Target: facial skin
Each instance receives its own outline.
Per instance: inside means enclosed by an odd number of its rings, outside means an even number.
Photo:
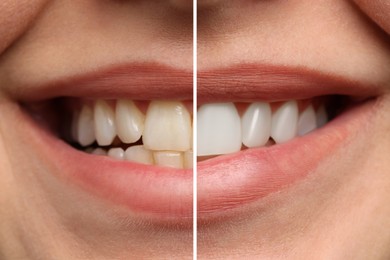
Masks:
[[[337,75],[363,83],[380,86],[381,93],[376,100],[375,111],[359,132],[354,134],[331,156],[322,161],[316,169],[306,179],[239,210],[235,214],[217,221],[202,221],[198,223],[198,255],[201,259],[388,259],[390,255],[390,164],[387,158],[390,153],[390,95],[390,55],[388,3],[384,1],[357,1],[328,0],[324,1],[276,1],[214,1],[215,5],[198,9],[198,28],[198,68],[200,72],[242,63],[254,63],[270,65],[284,65],[292,67],[304,67],[332,75]],[[197,92],[204,90],[200,85]]]
[[[52,174],[62,171],[46,158],[40,157],[33,146],[30,134],[19,127],[17,121],[21,123],[18,92],[30,88],[38,88],[49,81],[81,74],[113,64],[140,62],[156,62],[192,73],[192,9],[178,1],[105,1],[85,0],[81,1],[55,0],[20,1],[8,0],[0,3],[0,87],[0,109],[2,117],[0,125],[0,173],[1,177],[0,214],[0,259],[173,259],[192,259],[192,229],[190,225],[182,226],[176,224],[167,226],[152,222],[119,206],[92,196],[63,180],[57,178]]]
[[[390,183],[388,155],[390,151],[390,95],[390,76],[389,19],[384,16],[388,7],[385,1],[360,1],[353,2],[337,0],[305,1],[211,1],[203,0],[199,2],[198,33],[199,70],[204,71],[240,63],[256,63],[278,65],[301,66],[380,86],[381,94],[377,97],[375,112],[367,125],[331,157],[322,163],[305,181],[255,203],[231,217],[210,223],[199,223],[198,253],[199,259],[264,259],[387,259],[390,255]],[[187,227],[153,225],[120,207],[116,207],[96,199],[54,178],[50,173],[59,170],[32,152],[28,133],[20,128],[17,101],[24,88],[33,88],[55,79],[83,73],[112,64],[137,61],[155,61],[181,69],[192,70],[192,1],[94,1],[39,0],[29,1],[3,0],[0,6],[0,36],[0,61],[0,259],[118,259],[167,258],[190,259],[192,255],[192,229]]]

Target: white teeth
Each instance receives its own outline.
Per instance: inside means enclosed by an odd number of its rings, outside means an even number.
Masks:
[[[92,154],[99,155],[104,155],[102,156],[107,155],[107,153],[104,149],[100,148],[97,148],[93,150],[92,153]]]
[[[125,159],[128,161],[130,161],[145,164],[153,164],[154,160],[153,159],[153,153],[149,150],[145,149],[142,145],[138,145],[136,146],[132,146],[128,148],[125,152]]]
[[[124,158],[124,150],[121,148],[111,148],[108,152],[108,156],[115,159],[119,160],[123,160]]]
[[[144,126],[144,116],[141,111],[137,108],[133,102],[129,100],[118,100],[116,106],[116,113],[115,111],[116,119],[116,123],[117,133],[122,142],[127,143],[133,143],[139,140],[143,132]]]
[[[189,150],[191,151],[186,151],[184,154],[184,168],[187,169],[192,169],[193,167],[193,151]]]
[[[271,121],[272,119],[270,103],[258,102],[250,105],[245,112],[242,118],[242,143],[247,147],[257,147],[265,145],[269,139],[271,131]]]
[[[319,128],[325,125],[328,121],[328,116],[324,105],[320,106],[316,113],[317,123],[318,128]]]
[[[95,104],[94,110],[95,136],[96,134],[97,143],[102,146],[110,145],[114,139],[116,135],[115,116],[113,109],[103,100],[98,100]]]
[[[297,124],[299,112],[297,102],[295,101],[288,101],[278,108],[278,110],[273,114],[272,119],[272,125],[271,136],[276,143],[281,143],[286,142],[292,139],[296,136],[297,132]]]
[[[183,168],[183,154],[179,152],[166,151],[162,151],[160,152],[154,152],[154,156],[155,164],[161,166],[169,167],[174,168]]]
[[[298,121],[298,135],[301,136],[302,136],[316,129],[317,126],[316,121],[316,115],[314,110],[312,106],[310,104],[300,115]]]
[[[207,104],[200,107],[197,114],[198,118],[197,132],[198,134],[198,156],[204,156],[222,154],[226,154],[236,152],[241,149],[241,121],[236,108],[233,103],[220,103],[216,104]]]
[[[103,100],[97,100],[92,108],[89,103],[82,105],[81,111],[76,111],[73,116],[70,134],[72,139],[83,146],[89,146],[96,141],[100,146],[115,146],[107,151],[101,148],[94,149],[90,147],[85,150],[89,153],[108,156],[119,160],[125,160],[145,164],[188,169],[193,168],[192,133],[191,116],[181,101],[150,101],[146,116],[139,110],[132,100],[118,100],[114,106]],[[233,102],[207,104],[200,106],[197,112],[197,133],[198,137],[197,156],[209,156],[233,153],[241,150],[242,144],[248,148],[265,146],[274,143],[283,143],[293,139],[296,135],[302,136],[327,123],[328,117],[324,105],[315,111],[311,104],[300,114],[297,101],[292,100],[284,103],[273,112],[269,103],[263,102],[250,103],[241,118],[236,107]],[[132,144],[125,152],[122,148],[117,148],[119,138],[123,143]],[[143,145],[134,145],[140,139]]]
[[[181,102],[156,101],[152,101],[149,106],[145,121],[145,128],[143,136],[143,141],[145,148],[156,151],[165,150],[185,151],[190,149],[191,145],[191,135],[192,130],[191,125],[191,117],[187,110]]]
[[[80,113],[78,118],[77,129],[77,138],[79,143],[83,146],[87,146],[91,144],[95,141],[94,122],[93,113],[92,109],[88,106],[87,105],[83,105],[83,106]]]

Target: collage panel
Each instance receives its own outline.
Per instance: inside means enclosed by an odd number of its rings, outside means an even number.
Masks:
[[[193,162],[192,158],[193,40],[192,6],[175,1],[53,0],[2,0],[0,4],[0,115],[0,175],[0,256],[0,260],[33,259],[92,259],[193,259]]]
[[[390,98],[390,7],[388,1],[343,0],[305,1],[199,1],[197,12],[197,60],[197,218],[197,258],[203,259],[390,259],[390,181],[389,146]]]

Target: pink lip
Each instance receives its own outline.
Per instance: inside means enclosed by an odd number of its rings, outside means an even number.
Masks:
[[[305,177],[336,149],[345,143],[350,132],[356,131],[370,114],[372,106],[370,102],[351,110],[321,129],[301,138],[297,138],[288,143],[267,148],[251,149],[234,154],[220,157],[199,163],[198,168],[198,210],[200,218],[206,218],[256,200],[281,189]],[[108,201],[127,207],[133,212],[160,220],[191,221],[192,215],[192,170],[177,170],[118,161],[105,157],[87,154],[76,150],[43,129],[26,116],[24,122],[27,122],[26,129],[30,129],[30,134],[37,151],[45,158],[49,158],[57,167],[57,177],[76,184],[86,191]],[[126,66],[93,73],[85,76],[59,81],[40,87],[33,92],[24,94],[27,100],[60,96],[115,98],[124,97],[134,99],[192,99],[192,74],[156,65],[147,64]],[[244,74],[243,83],[238,81],[229,88],[219,88],[218,80],[200,76],[199,95],[200,101],[214,101],[206,94],[211,92],[216,100],[269,100],[299,98],[286,88],[286,82],[276,81],[271,74],[263,73],[259,82],[272,82],[275,87],[261,90],[254,83],[255,75],[249,82]],[[297,75],[295,83],[291,88],[306,96],[323,95],[325,90],[319,90],[310,79],[317,77],[326,80],[321,86],[333,86],[343,82],[338,78],[325,77],[321,74],[290,69],[287,73],[285,68],[257,67],[265,69],[282,76],[288,73]],[[350,86],[349,93],[367,94],[368,87],[345,81]],[[241,94],[232,86],[251,91],[252,96]],[[237,68],[232,68],[230,72],[237,74]],[[339,89],[345,89],[345,85],[339,84]],[[219,80],[225,80],[223,73]]]

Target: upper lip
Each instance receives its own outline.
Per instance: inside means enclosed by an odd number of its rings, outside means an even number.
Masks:
[[[93,71],[80,75],[75,75],[59,79],[43,84],[23,87],[23,92],[17,94],[18,100],[29,101],[44,100],[59,97],[81,97],[111,99],[125,98],[135,100],[173,99],[178,100],[192,100],[193,94],[193,80],[192,71],[173,68],[157,63],[132,63],[130,64],[122,64],[110,67],[104,68],[98,71]]]
[[[366,97],[379,95],[382,91],[381,86],[370,83],[363,83],[352,79],[348,79],[340,75],[334,75],[328,74],[302,67],[293,67],[258,64],[239,64],[234,66],[206,71],[197,72],[198,80],[197,92],[198,104],[207,102],[230,101],[242,102],[260,101],[281,101],[297,99],[309,99],[316,96],[333,95],[337,94],[360,97]]]
[[[329,128],[327,135],[330,139],[323,146],[320,141],[324,136],[322,132],[269,148],[250,149],[243,152],[200,163],[198,170],[198,209],[201,217],[206,217],[263,197],[304,176],[338,146],[330,147],[330,144],[342,143],[350,127],[340,123],[336,126]],[[59,150],[65,151],[50,159],[55,164],[60,165],[61,174],[92,191],[109,198],[134,210],[153,215],[180,219],[192,216],[192,182],[188,171],[169,170],[148,166],[141,167],[131,163],[108,161],[102,158],[83,155],[61,142],[41,131],[35,131],[39,138],[48,142],[33,142],[47,157]],[[198,73],[198,104],[206,102],[231,101],[271,101],[301,99],[330,94],[347,94],[361,96],[373,96],[380,93],[380,87],[361,83],[335,76],[331,76],[305,69],[251,64]],[[60,80],[34,88],[30,88],[19,97],[23,100],[47,99],[62,96],[100,98],[123,98],[147,100],[158,99],[192,100],[192,72],[182,71],[156,64],[127,64],[80,76]],[[280,155],[280,160],[291,160],[290,152],[297,147],[302,151],[315,145],[318,151],[309,154],[286,175],[274,161],[274,155]]]

